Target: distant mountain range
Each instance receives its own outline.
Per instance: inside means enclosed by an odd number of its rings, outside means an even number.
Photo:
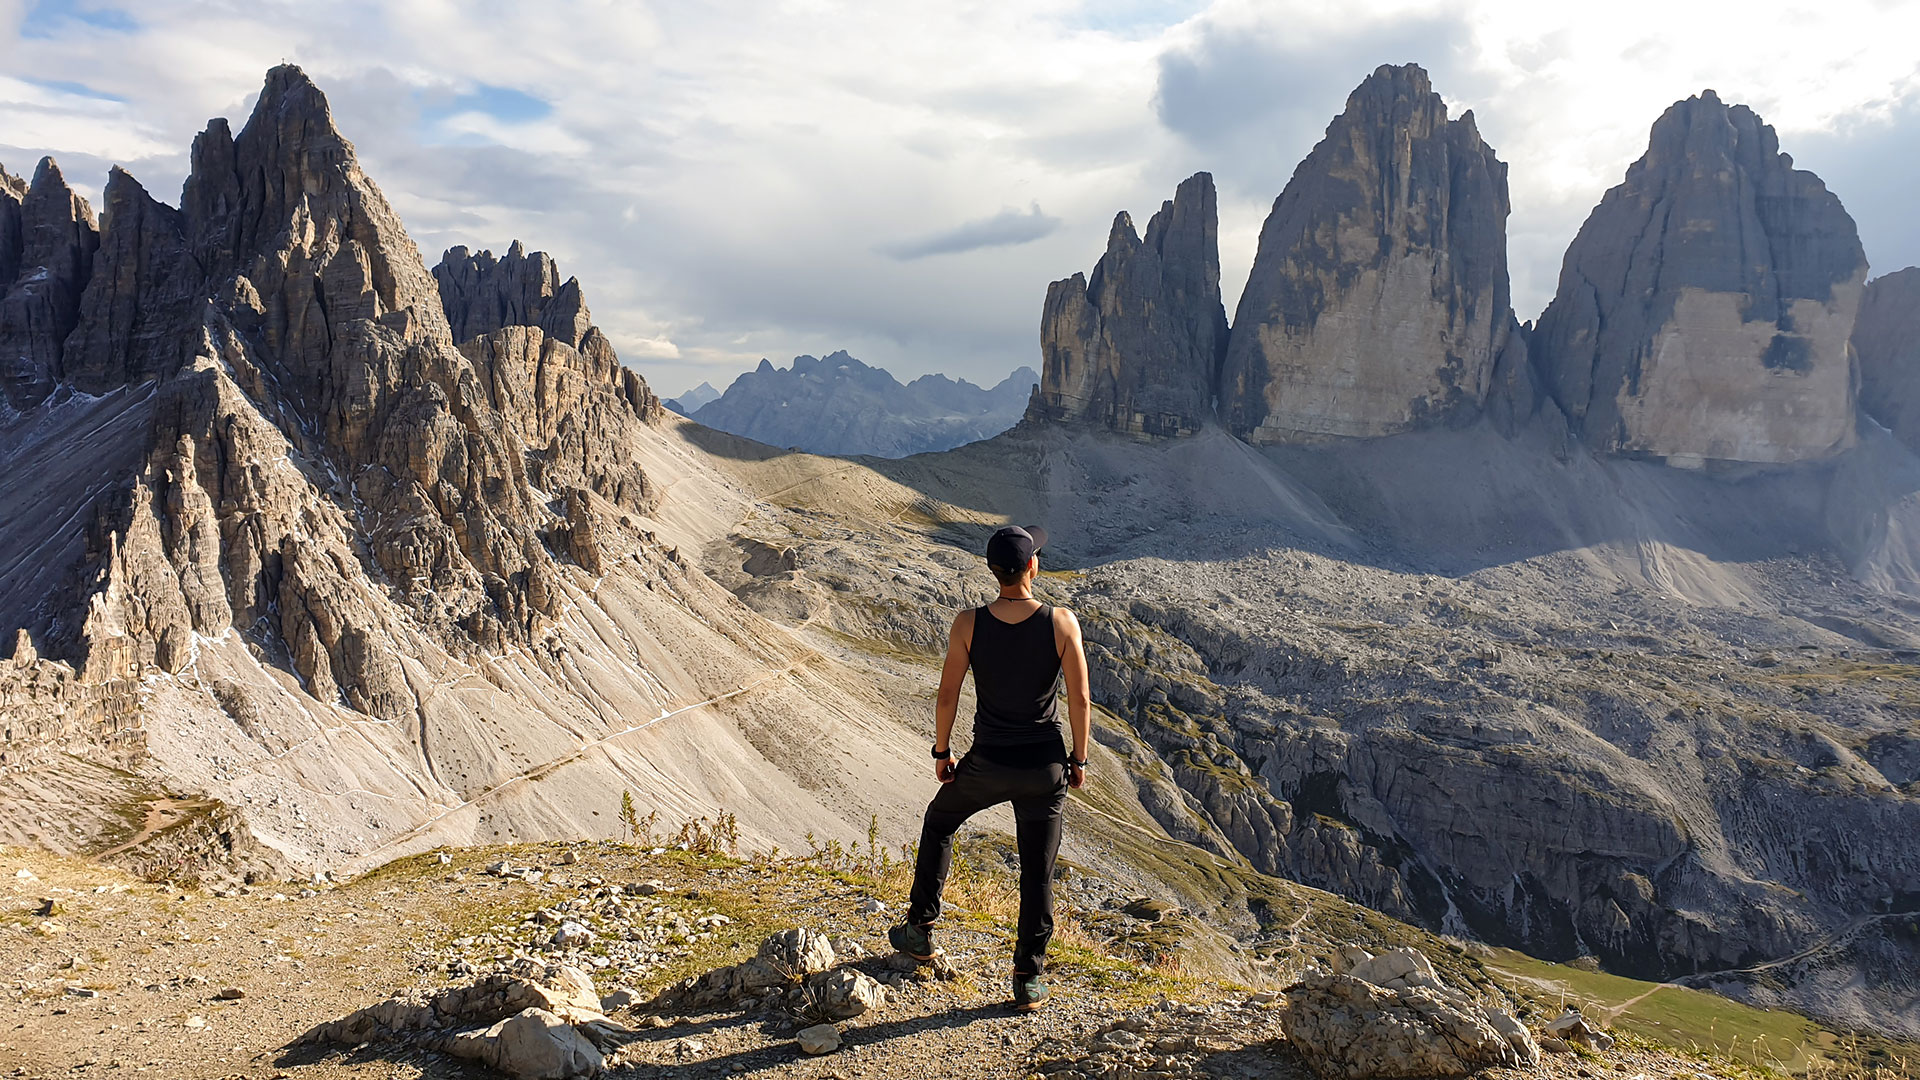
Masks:
[[[689,416],[702,406],[721,397],[721,392],[714,388],[710,382],[703,381],[696,387],[675,398],[663,400],[663,405],[680,415]]]
[[[1020,420],[1039,374],[1022,366],[990,390],[940,374],[925,375],[903,385],[888,372],[838,351],[822,359],[807,355],[797,356],[789,368],[777,368],[764,358],[755,370],[741,375],[720,395],[707,383],[664,405],[705,425],[768,444],[825,454],[894,457],[948,449],[996,435]]]

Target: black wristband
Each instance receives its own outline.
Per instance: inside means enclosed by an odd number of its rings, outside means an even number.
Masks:
[[[952,757],[951,749],[942,750],[936,746],[931,749],[931,754],[932,758],[940,760],[950,760]]]
[[[1070,756],[1068,760],[1068,764],[1077,769],[1085,770],[1089,763],[1087,759],[1075,759]]]

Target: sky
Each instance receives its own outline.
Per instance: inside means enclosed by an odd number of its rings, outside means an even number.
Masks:
[[[1644,150],[1649,125],[1669,104],[1708,88],[1751,106],[1778,130],[1783,150],[1824,178],[1856,218],[1875,275],[1920,262],[1920,217],[1910,190],[1920,162],[1920,0],[1716,3],[1343,0],[1146,0],[900,3],[419,0],[0,0],[0,164],[21,175],[46,153],[95,201],[110,164],[123,164],[158,197],[176,202],[193,136],[215,115],[244,120],[268,66],[299,62],[328,95],[337,122],[431,264],[453,244],[503,252],[514,238],[550,253],[583,283],[593,314],[626,361],[666,395],[708,380],[720,387],[758,362],[843,349],[906,380],[935,370],[989,384],[1038,359],[1038,322],[1048,282],[1092,269],[1117,211],[1130,210],[1139,228],[1188,174],[1211,171],[1220,190],[1222,281],[1230,317],[1271,204],[1356,84],[1380,63],[1422,63],[1454,115],[1472,108],[1481,134],[1510,168],[1509,250],[1516,312],[1531,320],[1551,297],[1564,249],[1598,198]]]

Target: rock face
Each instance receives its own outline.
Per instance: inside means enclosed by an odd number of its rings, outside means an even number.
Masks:
[[[0,301],[0,402],[17,411],[37,404],[49,394],[60,376],[60,348],[78,321],[81,297],[91,275],[100,238],[93,213],[84,199],[71,191],[55,161],[43,158],[30,186],[23,188],[15,177],[6,176],[0,186],[0,278],[8,282]]]
[[[1860,403],[1863,410],[1888,429],[1908,447],[1920,452],[1920,268],[1911,267],[1879,278],[1867,284],[1851,340],[1860,368]]]
[[[515,240],[504,257],[496,260],[489,250],[473,253],[461,245],[448,250],[433,271],[455,340],[463,342],[509,326],[533,326],[570,345],[578,347],[592,322],[576,278],[561,281],[555,261],[543,251],[527,254],[522,244]]]
[[[814,453],[897,457],[945,449],[994,436],[1017,422],[1038,377],[1028,368],[1019,368],[990,390],[938,374],[922,376],[903,386],[885,369],[872,367],[840,350],[823,358],[796,356],[790,368],[778,369],[764,359],[754,371],[738,376],[723,394],[687,414],[701,424],[778,447],[795,447]]]
[[[350,145],[333,130],[325,100],[297,68],[272,71],[252,116],[237,139],[217,120],[197,139],[179,214],[152,205],[128,178],[109,189],[121,208],[83,307],[90,321],[70,342],[81,374],[95,390],[178,363],[168,350],[185,342],[196,355],[160,390],[144,473],[109,521],[93,562],[105,579],[84,620],[56,620],[79,629],[78,640],[53,639],[68,653],[91,655],[110,639],[130,642],[135,661],[178,671],[194,634],[219,635],[231,626],[264,627],[317,697],[388,718],[412,713],[415,699],[391,654],[373,642],[406,632],[384,619],[355,548],[359,528],[372,539],[372,564],[444,641],[521,639],[554,601],[542,587],[552,560],[525,538],[547,511],[533,502],[510,419],[488,405],[471,365],[455,351],[429,275],[378,189],[360,173]],[[355,522],[297,472],[268,465],[292,457],[328,473],[359,509]]]
[[[1853,220],[1815,175],[1794,169],[1771,128],[1745,106],[1728,106],[1709,90],[1672,106],[1653,126],[1648,150],[1593,211],[1567,252],[1557,292],[1532,338],[1535,362],[1575,430],[1596,450],[1656,457],[1687,466],[1707,460],[1778,463],[1823,458],[1855,441],[1852,363],[1847,349],[1867,267]]]
[[[1484,1066],[1530,1067],[1539,1064],[1539,1051],[1528,1031],[1509,1014],[1481,1005],[1431,979],[1419,986],[1383,987],[1353,974],[1311,973],[1290,988],[1280,1017],[1288,1039],[1320,1076],[1335,1080],[1389,1080],[1395,1078],[1464,1076]]]
[[[186,242],[180,212],[153,199],[132,175],[117,167],[111,169],[104,193],[104,212],[111,227],[102,233],[96,263],[98,270],[80,299],[77,329],[64,341],[62,363],[64,382],[94,394],[176,372],[200,343],[198,317],[204,298],[199,291],[204,272]]]
[[[1133,434],[1175,436],[1193,433],[1211,415],[1213,390],[1229,336],[1219,283],[1217,204],[1212,177],[1203,171],[1187,179],[1150,220],[1144,240],[1136,233],[1131,217],[1124,211],[1115,217],[1106,251],[1089,277],[1078,275],[1050,284],[1041,323],[1043,372],[1030,417],[1098,426]]]
[[[634,425],[659,420],[663,407],[638,374],[621,365],[606,335],[592,322],[577,278],[561,283],[556,263],[543,251],[528,255],[516,240],[505,258],[497,261],[486,250],[472,256],[463,246],[450,249],[433,272],[461,351],[481,375],[491,404],[514,424],[520,440],[528,449],[528,477],[539,490],[588,489],[619,508],[645,513],[657,502],[637,462],[640,440]]]
[[[260,628],[317,697],[389,719],[414,712],[415,697],[383,641],[409,637],[372,597],[368,569],[386,578],[438,641],[451,646],[521,639],[553,608],[552,557],[534,536],[556,513],[537,502],[529,480],[551,493],[583,489],[618,509],[645,510],[650,491],[632,455],[632,428],[659,412],[643,381],[617,364],[570,282],[547,309],[504,306],[505,315],[546,315],[568,341],[508,325],[456,352],[435,285],[391,210],[332,126],[324,98],[296,68],[273,70],[251,118],[237,139],[217,120],[197,139],[180,212],[153,201],[128,174],[116,170],[106,188],[111,216],[98,259],[92,259],[90,218],[47,162],[22,210],[31,238],[22,260],[49,273],[9,292],[5,333],[25,337],[34,369],[94,394],[162,376],[144,471],[125,502],[105,516],[88,572],[104,579],[82,620],[47,612],[57,650],[88,662],[106,641],[128,641],[135,661],[177,671],[195,634],[218,635],[233,625]],[[333,477],[326,492],[271,461],[301,460]],[[552,262],[519,258],[517,245],[506,275],[536,264],[549,282]],[[84,294],[64,299],[89,259],[94,272]],[[581,504],[561,531],[585,527],[592,508]],[[361,528],[371,540],[371,568],[357,552]],[[358,520],[343,515],[332,496],[350,496]],[[78,325],[63,334],[60,313],[71,310]]]
[[[138,679],[197,668],[196,685],[221,688],[196,706],[218,718],[196,731],[246,755],[266,754],[238,778],[274,768],[276,730],[342,710],[393,724],[401,742],[361,762],[375,773],[414,770],[379,797],[403,799],[441,785],[434,758],[459,757],[473,782],[507,764],[527,730],[472,731],[465,705],[430,689],[447,672],[547,638],[564,606],[568,573],[598,575],[617,562],[685,576],[639,518],[656,507],[657,492],[641,462],[659,403],[591,323],[577,284],[558,280],[550,259],[513,252],[489,273],[446,276],[464,327],[479,334],[457,349],[436,280],[332,120],[324,96],[296,67],[270,71],[250,119],[237,135],[217,119],[196,139],[179,210],[156,201],[124,170],[108,177],[104,232],[48,160],[30,188],[0,180],[0,268],[15,268],[0,298],[0,346],[9,357],[0,420],[0,467],[18,478],[0,499],[0,614],[42,654],[100,692],[68,697],[90,717],[83,726],[119,738],[122,716],[93,715]],[[631,683],[597,678],[643,710],[668,692],[630,666]],[[536,708],[567,693],[508,690],[484,690]],[[210,674],[211,651],[232,649],[222,682]],[[621,666],[642,646],[620,645]]]
[[[1381,67],[1360,85],[1282,192],[1264,226],[1249,281],[1239,303],[1217,397],[1223,418],[1234,433],[1258,444],[1324,436],[1377,436],[1474,416],[1486,399],[1493,370],[1512,330],[1504,227],[1509,208],[1505,167],[1478,135],[1471,111],[1454,121],[1419,66]]]

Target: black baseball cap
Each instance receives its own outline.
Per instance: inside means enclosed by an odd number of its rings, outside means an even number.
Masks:
[[[988,564],[1010,571],[1023,570],[1033,556],[1044,547],[1048,539],[1046,529],[1036,526],[1007,526],[999,529],[991,537],[986,545],[985,554]]]

